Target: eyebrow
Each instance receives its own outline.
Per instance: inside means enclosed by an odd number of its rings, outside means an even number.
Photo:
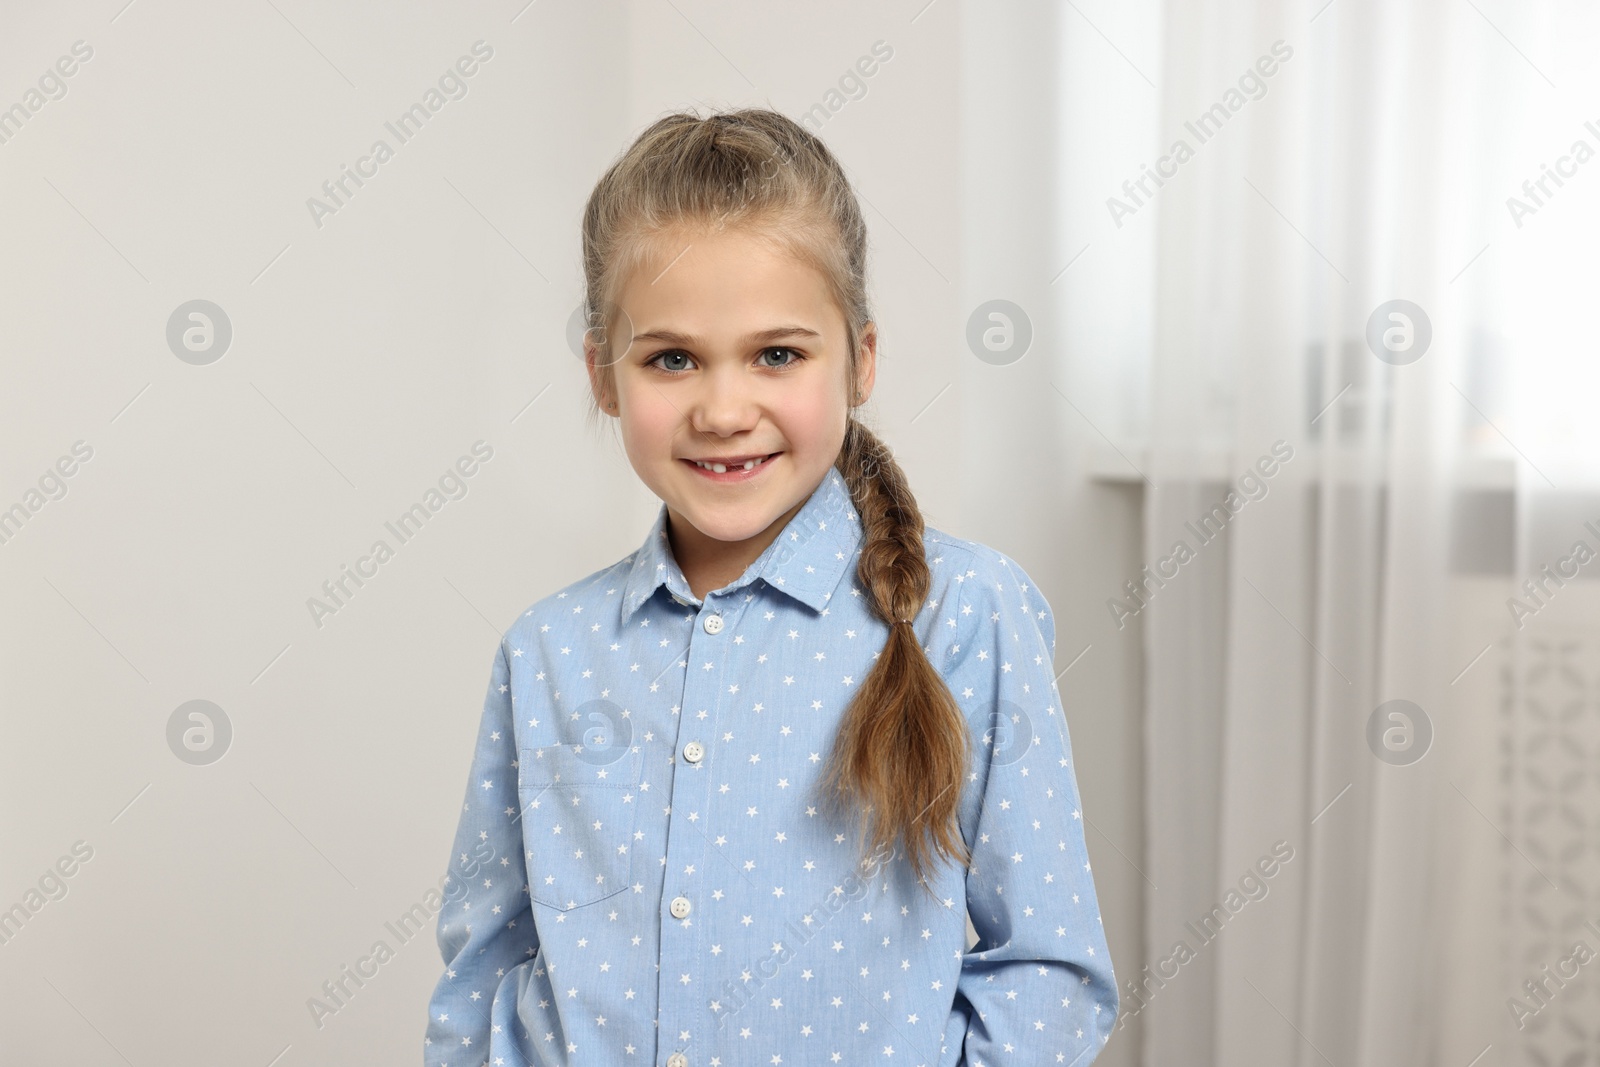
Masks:
[[[785,338],[798,337],[821,340],[822,335],[814,330],[798,325],[784,325],[752,333],[743,338],[741,343],[746,346]],[[633,339],[634,343],[647,342],[659,342],[693,347],[701,344],[701,339],[665,329],[655,329],[634,334]]]

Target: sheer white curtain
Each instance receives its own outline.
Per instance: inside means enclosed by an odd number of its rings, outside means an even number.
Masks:
[[[1579,1063],[1600,1053],[1600,963],[1535,997],[1523,983],[1561,969],[1578,940],[1600,954],[1600,831],[1600,675],[1594,564],[1535,589],[1544,606],[1518,624],[1506,600],[1582,541],[1598,550],[1600,437],[1594,417],[1593,244],[1600,171],[1574,142],[1600,150],[1600,111],[1591,109],[1596,22],[1576,4],[1451,0],[1316,0],[1308,5],[1172,0],[1163,6],[1156,158],[1130,160],[1133,191],[1117,193],[1123,227],[1155,226],[1155,318],[1149,370],[1143,575],[1121,603],[1144,626],[1146,743],[1145,960],[1117,960],[1145,1064],[1372,1064]]]

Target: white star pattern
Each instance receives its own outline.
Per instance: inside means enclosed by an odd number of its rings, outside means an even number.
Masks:
[[[535,603],[506,631],[495,657],[443,894],[429,894],[445,968],[429,1002],[423,1061],[429,1067],[661,1064],[680,1051],[691,1067],[884,1062],[926,1067],[955,1061],[951,1025],[966,1063],[1015,1066],[1048,1060],[1086,1067],[1109,1038],[1119,1005],[1082,830],[1083,817],[1053,665],[1055,619],[1021,566],[998,550],[926,527],[930,596],[913,621],[919,641],[966,716],[973,752],[957,813],[971,862],[936,864],[925,889],[912,880],[901,848],[879,864],[862,860],[855,835],[816,795],[847,705],[874,666],[888,636],[856,574],[861,521],[838,473],[831,470],[788,525],[739,579],[696,600],[669,549],[665,504],[639,550]],[[979,941],[966,945],[968,915]]]

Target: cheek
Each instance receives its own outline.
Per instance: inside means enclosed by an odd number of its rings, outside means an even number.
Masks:
[[[849,412],[833,383],[818,383],[817,387],[794,391],[785,397],[781,410],[776,413],[780,421],[780,428],[793,450],[800,451],[813,451],[835,449],[843,434]]]
[[[619,401],[621,435],[628,454],[639,459],[650,458],[658,454],[671,454],[675,434],[679,432],[683,420],[680,414],[659,390],[635,382],[621,386]]]

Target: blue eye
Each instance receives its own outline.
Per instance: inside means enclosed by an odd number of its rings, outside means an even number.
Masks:
[[[671,375],[681,374],[689,368],[675,363],[670,367],[666,365],[666,360],[691,360],[690,356],[682,350],[673,349],[659,352],[644,361],[644,366],[653,366],[665,373]],[[762,363],[761,365],[769,369],[784,369],[808,358],[796,349],[784,346],[775,346],[762,350],[760,355],[763,359],[771,353],[786,353],[793,357],[781,363]]]
[[[795,349],[786,347],[774,347],[763,350],[762,356],[776,352],[780,353],[787,352],[794,356],[795,358],[778,365],[766,364],[769,366],[788,366],[803,360],[805,357]]]
[[[657,354],[645,362],[647,366],[654,365],[671,373],[681,372],[685,368],[676,367],[669,369],[657,362],[668,358],[679,359],[688,359],[687,353],[680,350],[668,350]]]

